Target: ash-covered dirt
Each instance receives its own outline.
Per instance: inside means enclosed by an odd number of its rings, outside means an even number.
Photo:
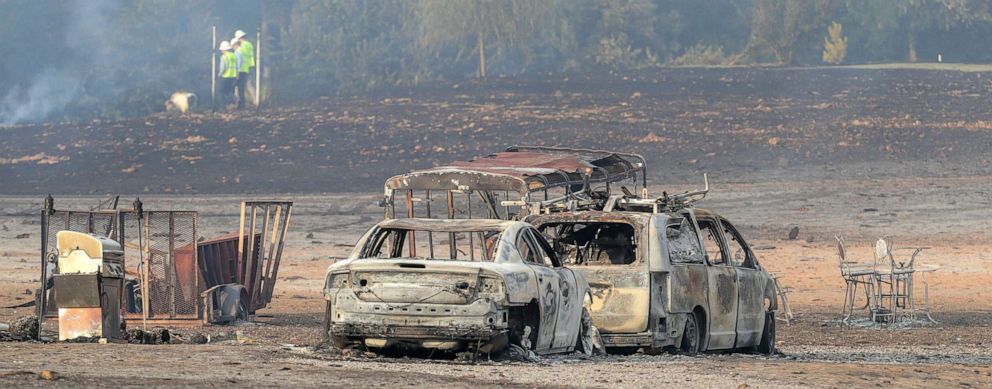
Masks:
[[[714,177],[745,181],[787,174],[815,179],[843,174],[844,169],[866,169],[892,173],[894,165],[908,163],[922,175],[958,176],[990,172],[992,142],[992,74],[925,70],[797,69],[732,68],[728,69],[668,69],[611,77],[554,76],[535,78],[512,78],[390,91],[373,97],[329,98],[291,108],[264,109],[261,113],[161,115],[126,120],[26,125],[0,129],[0,194],[207,193],[323,193],[379,190],[385,177],[454,160],[485,155],[516,143],[625,150],[645,154],[655,182],[683,183],[697,180],[702,171],[714,173]]]
[[[992,76],[982,73],[816,69],[680,69],[614,79],[496,80],[483,84],[423,88],[376,98],[323,100],[310,106],[252,116],[194,115],[188,118],[156,117],[115,122],[15,127],[0,138],[0,224],[0,307],[30,302],[38,285],[38,216],[45,193],[113,192],[140,194],[147,210],[199,210],[199,235],[208,238],[237,230],[238,202],[247,197],[289,199],[296,203],[273,302],[252,324],[184,330],[207,333],[241,331],[247,341],[200,345],[47,344],[0,341],[0,387],[49,386],[37,374],[50,369],[59,375],[54,384],[69,386],[245,386],[643,387],[665,385],[680,387],[992,387],[992,288],[992,163],[992,109]],[[739,227],[765,267],[778,274],[790,297],[796,320],[778,327],[779,356],[708,354],[700,357],[629,355],[588,358],[572,355],[543,358],[539,363],[465,363],[449,360],[374,357],[343,358],[309,349],[320,341],[323,271],[334,259],[348,254],[359,235],[383,215],[375,204],[386,176],[459,158],[482,155],[517,142],[634,150],[649,157],[653,193],[697,188],[703,171],[711,172],[711,192],[701,206],[715,210]],[[897,248],[928,246],[919,262],[940,267],[926,276],[936,324],[883,328],[839,324],[844,287],[837,265],[833,236],[843,237],[854,260],[870,261],[873,240],[884,236]],[[105,196],[55,195],[58,209],[90,209]],[[30,313],[33,308],[0,308],[0,323]],[[193,191],[266,193],[262,195],[162,194]],[[798,240],[786,239],[791,228],[800,227]]]

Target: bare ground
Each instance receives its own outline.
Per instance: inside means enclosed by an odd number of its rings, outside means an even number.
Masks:
[[[273,165],[283,181],[271,181],[270,192],[346,190],[345,181],[369,190],[350,193],[274,195],[297,202],[274,302],[251,325],[184,330],[209,333],[240,330],[251,340],[243,344],[159,345],[0,343],[0,383],[5,386],[80,385],[169,386],[509,386],[644,387],[664,384],[705,387],[878,387],[992,387],[992,296],[992,256],[992,180],[988,81],[977,74],[902,72],[783,73],[778,82],[757,70],[726,74],[713,71],[674,73],[666,81],[677,85],[635,111],[658,119],[626,123],[624,103],[638,90],[641,105],[653,84],[623,80],[602,84],[572,80],[541,89],[507,81],[493,97],[462,91],[483,86],[462,86],[423,106],[402,108],[407,100],[331,101],[328,106],[347,106],[350,112],[299,110],[293,126],[314,121],[319,137],[333,138],[318,129],[349,117],[365,129],[411,114],[410,124],[432,143],[446,130],[411,112],[420,109],[442,119],[477,121],[493,112],[500,114],[482,132],[552,127],[559,138],[547,143],[594,147],[598,135],[606,147],[656,134],[634,147],[652,157],[657,192],[690,189],[701,171],[714,171],[711,196],[702,204],[726,216],[742,229],[764,265],[782,276],[797,317],[790,325],[780,324],[778,338],[782,355],[771,358],[745,354],[711,354],[700,357],[629,355],[588,359],[573,355],[549,358],[533,364],[485,362],[476,365],[450,361],[376,357],[343,359],[306,348],[319,341],[323,268],[348,252],[360,233],[381,216],[374,184],[383,177],[436,161],[400,157],[374,162],[361,156],[388,155],[350,151],[359,164],[348,168],[346,177],[326,178],[323,168],[283,170],[297,161]],[[937,324],[896,329],[839,325],[844,284],[838,272],[833,237],[842,235],[852,256],[869,261],[873,239],[885,236],[898,247],[929,246],[920,261],[941,267],[927,278]],[[23,161],[0,173],[6,187],[0,201],[0,300],[5,306],[30,301],[37,284],[38,216],[43,192],[56,184],[44,175],[64,168],[66,183],[84,183],[94,179],[74,153],[71,159],[29,170]],[[209,237],[236,229],[239,195],[170,196],[142,194],[146,209],[191,209],[200,211],[200,235]],[[188,168],[171,159],[209,141],[197,141],[164,153],[161,162],[175,171],[175,179],[149,172],[106,183],[129,188],[149,186],[152,193],[190,177]],[[440,161],[482,154],[509,140],[475,142],[461,131],[462,144],[481,148],[449,153],[420,153]],[[188,127],[189,137],[220,129],[211,139],[228,138],[225,127],[209,121],[199,124],[164,118],[149,118],[149,122]],[[195,171],[209,178],[222,169],[238,170],[239,158],[207,160],[205,152]],[[56,196],[56,208],[90,208],[100,196]],[[22,128],[13,137],[0,140],[0,157],[11,154],[13,138],[37,139]],[[44,142],[59,142],[72,125],[48,126]],[[8,321],[31,310],[0,308],[0,321]],[[38,380],[35,375],[44,368],[60,373],[55,383]],[[589,129],[600,125],[628,134],[611,138]],[[131,121],[94,126],[112,132],[132,125]],[[589,130],[575,136],[576,144],[564,142],[571,126]],[[208,192],[217,190],[210,178],[194,186]],[[393,119],[366,121],[365,109]],[[797,241],[784,238],[794,225],[801,229]],[[389,147],[412,147],[405,135]],[[581,116],[583,99],[597,113]],[[570,119],[537,119],[538,111]],[[690,88],[692,82],[709,85],[699,91]],[[153,136],[177,137],[170,129]],[[234,119],[231,125],[264,119]],[[132,146],[154,155],[156,148]],[[328,145],[327,154],[345,152]],[[573,100],[553,100],[578,93]],[[113,146],[110,157],[124,152]]]

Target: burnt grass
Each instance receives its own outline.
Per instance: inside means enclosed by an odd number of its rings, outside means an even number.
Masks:
[[[557,75],[501,78],[457,84],[445,83],[391,90],[363,97],[332,97],[238,114],[196,113],[185,116],[161,114],[124,120],[22,125],[0,129],[0,195],[138,193],[305,193],[379,191],[388,176],[491,153],[517,143],[621,150],[645,154],[653,182],[697,182],[702,172],[710,172],[724,181],[738,181],[753,177],[783,177],[791,179],[848,174],[848,167],[908,164],[921,167],[919,174],[956,175],[990,172],[992,143],[992,74],[926,70],[861,70],[838,68],[760,68],[692,69],[687,68],[602,76]]]

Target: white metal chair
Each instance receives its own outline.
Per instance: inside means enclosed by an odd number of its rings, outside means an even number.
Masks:
[[[900,311],[912,321],[915,322],[917,310],[915,306],[914,289],[914,276],[915,272],[914,263],[922,248],[916,248],[911,255],[908,262],[898,262],[892,253],[892,246],[883,239],[877,239],[875,247],[876,270],[875,274],[876,290],[876,306],[872,311],[873,321],[894,323],[900,316]],[[925,303],[929,308],[928,286],[925,285]]]
[[[875,296],[874,289],[874,285],[875,270],[867,266],[851,260],[847,256],[845,247],[841,238],[834,236],[837,242],[838,256],[838,263],[841,274],[846,284],[845,299],[843,313],[844,315],[843,322],[848,324],[854,313],[857,290],[863,287],[865,295],[865,304],[857,309],[865,309],[873,306],[872,300]]]

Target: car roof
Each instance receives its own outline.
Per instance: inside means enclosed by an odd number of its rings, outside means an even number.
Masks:
[[[655,214],[650,212],[636,211],[615,210],[613,211],[587,211],[565,212],[554,212],[547,214],[534,215],[527,219],[537,221],[543,224],[558,221],[612,222],[617,221],[640,223],[647,223],[650,218]],[[696,208],[690,208],[697,217],[704,217],[721,218],[723,217],[708,209]],[[666,215],[670,217],[679,217],[675,211],[671,213],[659,213],[659,215]]]
[[[481,231],[503,231],[516,224],[523,223],[518,221],[508,221],[496,219],[439,219],[417,218],[400,218],[385,220],[377,224],[379,228],[448,232]]]
[[[632,178],[645,172],[644,158],[639,155],[608,151],[546,147],[512,146],[505,151],[466,161],[455,161],[447,165],[412,172],[392,177],[386,181],[385,188],[392,190],[406,189],[447,190],[488,190],[513,191],[521,194],[550,188],[583,185],[587,180],[592,183],[610,183]]]
[[[653,214],[648,212],[624,211],[611,211],[607,212],[601,211],[578,211],[574,212],[555,212],[531,216],[526,220],[533,220],[542,224],[570,221],[596,223],[622,222],[640,224],[647,224]]]

